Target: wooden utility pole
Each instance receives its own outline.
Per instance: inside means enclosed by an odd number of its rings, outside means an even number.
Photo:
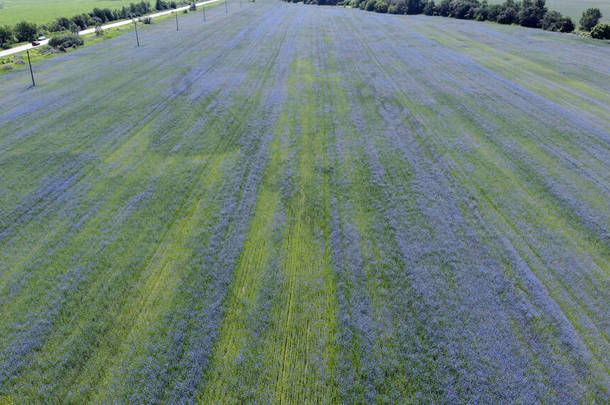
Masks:
[[[136,34],[137,46],[139,47],[140,45],[139,41],[139,37],[137,27],[137,22],[136,20],[132,21],[134,22],[135,34]]]
[[[202,6],[203,14],[203,20],[205,23],[206,19],[205,5]]]
[[[179,31],[178,18],[178,13],[176,10],[175,14],[176,24],[176,30]]]
[[[28,59],[29,67],[30,70],[33,87],[35,87],[35,80],[34,78],[32,66],[30,57],[29,50],[26,50]]]

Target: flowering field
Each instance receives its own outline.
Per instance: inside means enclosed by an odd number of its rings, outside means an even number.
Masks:
[[[551,32],[434,17],[381,15],[348,9],[304,6],[261,0],[208,11],[206,24],[199,13],[181,16],[178,33],[172,20],[148,26],[140,32],[141,48],[132,33],[35,64],[38,87],[30,90],[25,70],[0,75],[0,399],[21,403],[451,403],[603,403],[609,396],[610,204],[610,46]]]

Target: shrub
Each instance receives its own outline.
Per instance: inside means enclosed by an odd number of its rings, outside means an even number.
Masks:
[[[11,43],[13,40],[13,34],[12,29],[8,26],[4,25],[6,26],[0,26],[0,47],[4,47]]]
[[[26,42],[24,41],[30,42],[35,40],[37,35],[37,28],[36,24],[30,23],[24,21],[17,24],[14,28],[14,34],[18,42]]]
[[[562,17],[562,23],[561,27],[560,32],[567,33],[573,32],[575,28],[575,26],[570,17]]]
[[[476,12],[480,5],[478,0],[453,0],[450,4],[450,9],[449,16],[460,19],[475,19]]]
[[[67,34],[64,34],[51,38],[49,42],[49,45],[54,48],[63,51],[70,48],[74,47],[75,48],[84,44],[84,42],[82,38],[76,34],[71,33]]]
[[[407,14],[421,14],[425,6],[425,3],[421,0],[407,0]]]
[[[145,17],[141,19],[141,22],[145,24],[152,24],[152,18],[150,17]]]
[[[164,10],[169,8],[169,6],[165,1],[161,0],[156,0],[155,7],[156,10]]]
[[[99,19],[102,23],[104,23],[108,21],[106,13],[102,10],[98,8],[94,8],[91,13],[90,12],[91,17]]]
[[[436,9],[436,14],[440,15],[441,16],[448,17],[451,11],[451,0],[442,0]]]
[[[572,32],[574,29],[574,25],[572,21],[569,17],[562,16],[560,12],[554,11],[548,11],[542,21],[541,26],[544,30],[563,32]]]
[[[72,23],[69,19],[68,19],[64,17],[59,17],[61,18],[57,18],[53,26],[53,30],[56,31],[72,31],[70,30]]]
[[[191,3],[191,4],[189,8],[191,11],[195,11],[197,10],[195,2]]]
[[[393,14],[400,14],[397,5],[393,4],[388,7],[388,13]]]
[[[489,6],[486,0],[484,0],[481,4],[475,11],[475,20],[480,21],[485,21],[490,19],[489,16]]]
[[[602,23],[595,25],[591,30],[591,37],[598,39],[610,39],[610,24],[606,23]]]
[[[388,9],[388,5],[385,1],[381,0],[377,0],[377,1],[375,4],[375,12],[382,13],[387,13]]]
[[[119,19],[117,15],[116,17],[111,10],[107,8],[106,8],[102,10],[103,13],[106,18],[106,21],[110,21],[114,20]]]
[[[500,12],[497,17],[496,21],[501,24],[512,24],[518,22],[518,8],[514,6],[504,6],[509,2],[503,4]]]
[[[547,12],[541,23],[541,27],[545,30],[554,31],[559,31],[561,24],[561,18],[562,18],[561,14],[557,11],[552,10],[552,11]]]
[[[86,14],[80,14],[82,15],[77,15],[73,17],[72,17],[71,21],[81,30],[85,29],[92,24],[92,20],[90,16]]]
[[[526,27],[536,28],[540,28],[544,17],[547,11],[545,4],[545,0],[523,0],[518,16],[519,24]]]
[[[103,36],[102,22],[99,18],[95,17],[92,17],[92,24],[94,24],[95,28],[95,32],[97,37]]]
[[[493,5],[489,5],[487,12],[488,13],[487,20],[490,21],[497,21],[498,17],[503,10],[502,6],[499,4],[491,4]]]
[[[590,31],[593,27],[597,25],[599,21],[602,16],[601,11],[597,8],[590,8],[583,12],[582,16],[580,20],[580,29],[586,31]]]
[[[367,11],[372,11],[375,9],[376,1],[377,0],[368,0],[365,5],[365,8],[363,8]]]
[[[41,24],[43,25],[38,26],[38,35],[43,35],[47,36],[50,32],[52,32],[51,26],[45,24]]]
[[[436,5],[435,4],[434,0],[431,0],[427,2],[423,10],[423,13],[426,15],[431,16],[435,14]]]
[[[407,14],[407,8],[408,8],[406,0],[394,0],[390,2],[395,8],[395,14]]]

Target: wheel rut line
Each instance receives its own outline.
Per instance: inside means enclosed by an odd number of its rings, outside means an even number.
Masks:
[[[271,57],[267,60],[265,72],[269,72],[263,78],[261,86],[262,87],[266,84],[268,80],[272,79],[272,67],[277,64],[276,62],[286,43],[287,27],[281,24],[277,24],[277,26],[284,30],[280,40],[277,41],[275,49]],[[232,345],[233,337],[236,327],[235,325],[230,328],[230,334],[228,338],[228,347],[223,348],[226,350]],[[216,388],[208,395],[217,396],[219,388]],[[225,351],[225,353],[219,355],[223,358],[226,358],[228,352]],[[212,351],[218,353],[219,348],[216,345]],[[248,225],[248,229],[252,225],[251,220]],[[248,277],[244,273],[241,278]],[[213,365],[209,368],[216,369]],[[229,296],[224,300],[230,300]],[[273,111],[270,115],[274,116]],[[226,303],[222,305],[226,307]],[[209,380],[208,376],[205,380]],[[268,162],[264,165],[267,166]],[[242,255],[243,251],[239,254]],[[275,8],[273,11],[277,11]],[[239,280],[237,280],[238,284]]]
[[[148,261],[142,267],[141,273],[151,267],[158,267],[155,272],[151,277],[151,284],[150,291],[155,291],[154,286],[158,284],[165,269],[165,266],[154,266],[155,258],[162,257],[167,247],[165,242],[169,234],[175,230],[176,226],[185,220],[185,218],[191,218],[198,205],[201,200],[196,203],[193,202],[193,198],[199,191],[200,185],[206,181],[207,170],[209,167],[210,163],[209,160],[201,170],[201,174],[196,182],[194,182],[188,197],[185,198],[183,205],[177,208],[176,212],[182,212],[186,206],[192,205],[189,213],[183,216],[173,215],[174,220],[169,224],[167,229],[161,238],[160,242]],[[141,318],[146,308],[143,304],[145,301],[151,299],[150,295],[144,291],[140,296],[140,300],[137,306],[139,309],[134,315],[132,321],[128,324],[132,325],[130,329],[132,329],[138,324],[136,320]],[[223,145],[231,143],[234,140],[230,138],[224,138],[222,143],[216,145],[216,150],[211,155],[217,154]],[[238,123],[238,128],[232,131],[235,135],[246,122],[244,117]],[[242,183],[246,181],[248,176],[245,176]],[[127,332],[126,337],[132,334]],[[248,114],[244,114],[242,117],[248,116]]]

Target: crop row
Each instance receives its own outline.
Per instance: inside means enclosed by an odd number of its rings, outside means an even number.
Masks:
[[[215,403],[599,403],[608,396],[608,202],[610,59],[604,46],[545,32],[453,20],[396,16],[260,1],[228,16],[219,8],[205,26],[198,15],[185,16],[179,33],[167,37],[166,22],[146,28],[150,42],[137,49],[130,34],[36,64],[42,85],[23,93],[28,78],[10,71],[0,79],[0,169],[0,398],[22,403],[44,402]]]

